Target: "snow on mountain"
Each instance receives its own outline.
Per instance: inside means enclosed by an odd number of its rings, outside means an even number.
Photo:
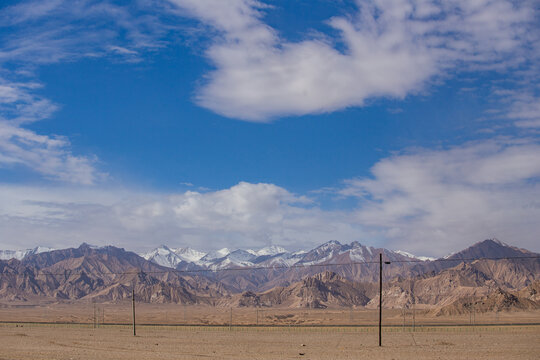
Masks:
[[[203,252],[187,247],[185,248],[178,248],[173,250],[176,255],[177,255],[183,260],[187,262],[193,262],[195,263],[202,259],[207,253]]]
[[[161,246],[147,253],[141,255],[142,257],[159,265],[167,267],[174,268],[182,261],[182,258],[176,254],[173,250],[168,247],[162,244]]]
[[[432,261],[436,260],[436,258],[424,256],[418,256],[411,254],[411,253],[400,250],[393,251],[399,254],[413,259],[417,259],[423,261]]]
[[[242,250],[239,249],[234,251],[227,255],[227,258],[231,260],[233,263],[242,264],[244,263],[252,265],[252,261],[258,256],[252,254],[248,251]]]
[[[367,250],[365,248],[361,247],[355,247],[357,248],[352,248],[349,252],[349,257],[352,261],[357,262],[365,262],[366,260],[365,252],[367,252]]]
[[[233,267],[245,267],[254,266],[253,260],[254,260],[258,257],[251,252],[244,250],[239,249],[232,252],[221,258],[214,260],[218,260],[218,262],[215,262],[208,267],[214,270]]]
[[[461,251],[444,257],[446,259],[453,259],[457,260],[462,259],[493,258],[512,257],[519,257],[528,256],[535,253],[533,253],[527,250],[508,245],[496,239],[487,239],[477,243]]]
[[[55,249],[47,247],[39,246],[36,247],[32,249],[18,250],[0,250],[0,260],[7,260],[14,259],[21,260],[25,258],[27,256],[55,250]]]
[[[298,263],[306,255],[307,251],[302,250],[293,253],[287,252],[280,253],[272,256],[268,255],[269,256],[262,256],[263,258],[258,263],[259,266],[270,266],[287,267],[292,266]]]
[[[370,246],[363,245],[356,241],[349,244],[342,244],[338,241],[331,240],[309,251],[288,252],[285,248],[273,245],[256,250],[250,249],[245,250],[239,249],[233,251],[227,248],[211,251],[207,253],[190,248],[182,248],[172,249],[164,245],[142,256],[146,259],[154,262],[160,265],[175,268],[181,263],[186,264],[193,264],[215,270],[238,267],[267,266],[286,267],[296,265],[307,265],[336,262],[369,262],[378,261],[378,253],[383,251],[385,258],[392,261],[408,259],[433,260],[427,257],[419,257],[403,251],[394,251],[383,249],[376,249]]]
[[[232,252],[227,248],[222,248],[222,249],[211,251],[204,256],[200,259],[203,262],[210,262],[214,260],[223,258],[230,254]]]
[[[331,240],[306,253],[303,257],[299,262],[305,265],[309,265],[316,264],[324,262],[328,260],[339,253],[342,248],[342,244],[335,240]]]
[[[287,250],[282,247],[276,245],[272,245],[268,247],[265,247],[257,251],[254,251],[255,255],[260,256],[272,256],[280,254],[287,253]]]
[[[0,259],[3,260],[8,260],[13,259],[22,260],[26,255],[29,250],[0,250]]]

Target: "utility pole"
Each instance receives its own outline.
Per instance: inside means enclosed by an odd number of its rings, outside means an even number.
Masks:
[[[382,253],[380,253],[380,262],[379,273],[380,277],[379,286],[380,293],[379,302],[379,346],[382,346],[382,277]]]
[[[135,285],[133,285],[132,292],[132,310],[133,328],[133,336],[136,336],[136,322],[135,303]]]
[[[229,330],[231,330],[232,326],[232,306],[230,309],[230,319],[229,326]]]
[[[414,294],[414,287],[411,279],[410,285],[410,289],[412,305],[412,330],[414,333],[415,329],[415,306],[416,302]]]
[[[379,301],[379,346],[382,346],[382,307],[383,283],[382,285],[383,277],[383,268],[382,253],[380,253],[379,260],[380,260],[379,273],[379,286],[379,294],[380,292]],[[390,264],[392,262],[388,261],[383,262],[386,264]]]

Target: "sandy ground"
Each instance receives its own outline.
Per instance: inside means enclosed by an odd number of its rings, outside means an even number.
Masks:
[[[139,327],[137,337],[133,336],[130,327],[108,326],[95,329],[78,326],[59,326],[2,324],[0,328],[0,359],[116,359],[199,359],[204,358],[227,359],[520,359],[538,359],[540,352],[540,326],[504,326],[478,327],[473,331],[470,327],[424,328],[414,333],[404,332],[399,328],[386,329],[383,335],[383,347],[379,348],[376,328],[232,328],[158,327]]]
[[[94,313],[96,322],[105,323],[132,323],[131,302],[99,304],[76,302],[75,303],[23,304],[18,305],[8,304],[0,304],[0,321],[39,322],[94,323]],[[378,310],[360,308],[350,309],[344,308],[326,309],[232,308],[232,324],[243,325],[373,325],[378,324]],[[231,308],[188,306],[176,304],[150,304],[138,303],[137,308],[137,322],[149,324],[197,324],[228,325],[231,320]],[[414,324],[419,325],[450,324],[454,325],[481,324],[540,324],[540,311],[522,312],[479,313],[440,317],[430,315],[428,310],[417,309],[414,313]],[[402,325],[411,326],[413,322],[413,312],[410,308],[403,312],[399,309],[383,309],[383,323],[387,325]]]

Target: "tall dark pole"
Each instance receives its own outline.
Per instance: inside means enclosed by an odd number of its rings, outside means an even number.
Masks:
[[[135,294],[134,287],[136,286],[133,286],[132,291],[132,310],[133,328],[133,335],[136,336],[136,329],[135,304]]]
[[[380,287],[379,307],[379,346],[382,346],[382,278],[383,280],[382,273],[382,253],[380,253],[380,266],[379,270],[380,280],[379,289]]]

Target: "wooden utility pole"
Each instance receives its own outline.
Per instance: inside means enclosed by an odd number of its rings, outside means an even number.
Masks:
[[[136,336],[136,322],[135,303],[135,286],[133,286],[132,291],[132,310],[133,328],[133,336]]]
[[[382,253],[380,253],[380,263],[379,272],[380,277],[379,288],[380,292],[379,303],[379,346],[382,346],[382,277]]]
[[[414,294],[414,286],[411,279],[410,285],[410,289],[412,305],[412,330],[414,333],[415,329],[415,304],[416,302]]]
[[[230,309],[230,319],[229,326],[229,330],[231,330],[232,326],[232,306]]]

